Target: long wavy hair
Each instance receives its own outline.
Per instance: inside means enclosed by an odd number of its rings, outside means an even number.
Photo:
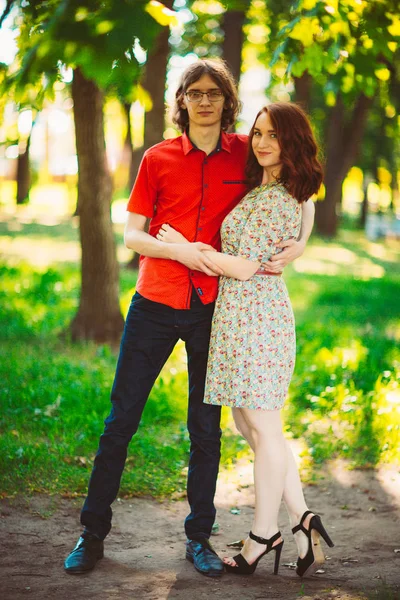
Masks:
[[[276,133],[281,152],[281,171],[278,181],[284,185],[290,194],[300,202],[306,201],[314,194],[318,192],[323,179],[323,169],[318,157],[318,148],[308,117],[302,108],[295,103],[283,102],[276,102],[263,107],[257,115],[249,134],[249,145],[246,169],[247,178],[251,189],[261,184],[263,168],[258,162],[252,147],[255,126],[259,116],[264,113],[268,113],[273,126]]]
[[[182,107],[182,103],[185,93],[190,85],[196,82],[204,75],[209,75],[223,93],[225,98],[221,126],[223,130],[226,130],[235,123],[237,117],[240,109],[240,104],[238,99],[238,95],[234,78],[227,65],[222,60],[216,59],[200,59],[186,68],[181,77],[179,85],[175,95],[175,100],[172,112],[172,119],[182,132],[186,130],[189,122],[188,113],[186,109]]]

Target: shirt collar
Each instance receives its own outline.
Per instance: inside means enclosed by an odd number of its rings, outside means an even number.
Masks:
[[[222,150],[227,151],[225,152],[231,153],[231,142],[232,138],[228,136],[226,132],[222,131],[221,134],[220,138],[221,146]]]
[[[194,150],[194,146],[189,137],[187,133],[187,131],[185,131],[182,135],[182,146],[184,154],[187,155],[193,148]]]
[[[230,141],[231,141],[227,134],[222,130],[216,147],[211,154],[212,154],[221,150],[231,153]],[[195,145],[190,139],[186,130],[182,135],[182,145],[184,154],[187,155],[191,150],[198,149]]]

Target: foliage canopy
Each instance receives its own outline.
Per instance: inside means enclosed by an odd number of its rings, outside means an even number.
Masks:
[[[16,100],[28,92],[30,102],[40,104],[46,94],[51,96],[54,84],[60,78],[64,67],[80,68],[86,78],[94,80],[101,89],[117,88],[120,95],[128,97],[141,74],[140,52],[149,50],[161,28],[175,20],[174,12],[169,10],[160,2],[143,0],[126,0],[99,2],[89,0],[83,4],[80,0],[19,0],[13,3],[18,8],[14,25],[19,28],[17,65],[13,65],[5,81],[7,87],[16,89]],[[40,81],[40,90],[35,86]]]
[[[300,0],[290,11],[292,18],[282,25],[277,35],[279,43],[275,50],[271,64],[276,67],[286,66],[286,76],[300,77],[304,72],[308,72],[313,78],[317,78],[324,88],[328,105],[334,105],[336,96],[339,92],[351,102],[362,92],[371,98],[379,86],[386,83],[395,75],[393,66],[398,58],[398,47],[400,39],[400,20],[397,13],[396,2],[389,0]]]

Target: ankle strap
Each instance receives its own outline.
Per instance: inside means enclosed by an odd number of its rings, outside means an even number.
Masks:
[[[273,536],[271,538],[267,539],[256,535],[251,531],[249,533],[249,537],[253,540],[260,544],[266,545],[267,547],[271,547],[273,543],[281,537],[281,532],[279,531]]]
[[[313,514],[312,511],[308,510],[306,510],[302,517],[299,524],[293,528],[292,529],[292,533],[294,534],[299,531],[303,531],[304,533],[308,534],[308,532],[303,525],[304,521],[308,515]]]

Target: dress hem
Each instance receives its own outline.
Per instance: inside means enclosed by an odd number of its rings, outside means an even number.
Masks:
[[[284,406],[285,402],[284,402],[280,405],[272,408],[268,408],[259,406],[255,407],[251,407],[245,404],[237,404],[231,405],[233,404],[223,403],[209,402],[203,401],[204,404],[218,406],[225,406],[229,408],[247,408],[251,410],[263,410],[268,411],[281,410]]]

